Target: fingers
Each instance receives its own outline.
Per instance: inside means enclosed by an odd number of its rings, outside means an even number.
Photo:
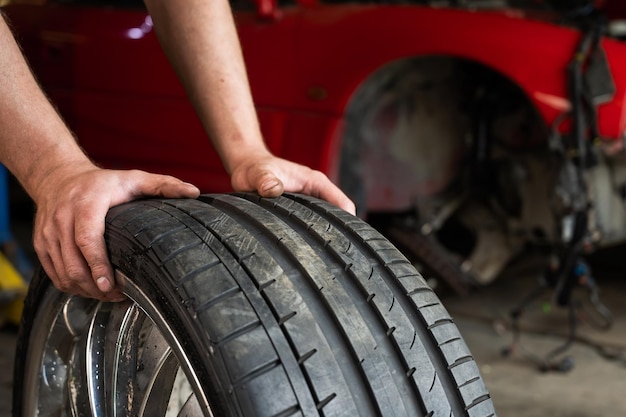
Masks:
[[[65,215],[63,211],[53,217],[47,217],[39,212],[35,224],[34,246],[43,268],[54,284],[59,290],[72,294],[104,301],[120,301],[126,298],[114,286],[112,282],[112,270],[106,257],[106,252],[102,239],[102,247],[98,249],[98,243],[90,243],[97,239],[97,233],[91,236],[79,231],[77,239],[75,230],[85,229],[90,222],[74,226],[72,217]],[[103,288],[99,288],[93,277],[106,277],[106,284]],[[87,249],[87,256],[83,255],[78,243]],[[104,257],[97,252],[105,253]]]
[[[319,197],[327,201],[348,212],[353,215],[356,215],[356,207],[353,201],[348,198],[340,189],[333,184],[327,179],[329,184],[325,185],[321,185],[321,184],[316,187],[319,193]]]
[[[169,176],[152,174],[142,171],[113,171],[97,169],[92,169],[78,174],[68,175],[57,181],[50,179],[46,189],[52,190],[36,201],[38,209],[35,225],[34,245],[43,267],[57,288],[66,292],[105,301],[118,301],[125,298],[116,287],[112,268],[109,262],[104,237],[106,212],[113,206],[127,202],[139,197],[158,196],[169,198],[196,198],[200,192],[197,187]],[[249,191],[255,188],[263,197],[277,197],[285,191],[301,192],[324,199],[351,213],[355,214],[354,203],[322,173],[288,161],[270,156],[265,160],[252,163],[233,174],[233,185],[235,189]]]
[[[282,182],[272,171],[266,170],[262,170],[258,175],[258,177],[255,182],[257,190],[260,196],[271,198],[280,196],[284,192],[284,187]]]
[[[262,197],[279,197],[284,191],[293,192],[299,192],[323,199],[354,215],[356,212],[354,203],[323,173],[295,163],[273,156],[264,160],[260,160],[233,172],[232,181],[235,190],[244,191],[256,190]]]
[[[52,182],[48,188],[55,191],[46,193],[37,203],[38,210],[35,223],[34,242],[35,249],[45,271],[59,290],[69,293],[105,301],[120,301],[126,299],[116,286],[112,268],[109,262],[104,236],[106,214],[111,207],[144,196],[160,196],[170,198],[196,198],[199,194],[197,187],[169,176],[151,174],[141,171],[113,171],[97,169],[75,176],[70,180]]]
[[[94,294],[95,298],[103,299],[97,296],[111,296],[115,286],[113,271],[108,259],[108,255],[104,238],[105,218],[108,207],[101,205],[93,207],[88,207],[79,212],[75,220],[74,235],[69,237],[66,243],[67,250],[63,253],[72,258],[65,261],[67,265],[71,265],[81,269],[82,276],[89,276],[100,294]],[[75,246],[71,243],[75,242]]]
[[[134,198],[146,196],[158,196],[168,198],[197,198],[201,191],[195,186],[171,176],[152,174],[143,171],[135,170],[124,172],[117,172],[121,175],[128,175],[128,179],[124,181],[129,187],[129,194],[120,196],[120,200],[114,203],[119,204],[126,201],[130,198]]]
[[[308,181],[305,189],[307,194],[316,196],[354,215],[356,214],[355,204],[325,175],[319,171],[312,171],[308,177]]]

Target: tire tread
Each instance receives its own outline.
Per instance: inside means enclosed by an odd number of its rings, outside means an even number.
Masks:
[[[252,194],[203,195],[199,200],[146,200],[143,209],[114,209],[108,219],[134,237],[145,252],[168,271],[173,285],[206,331],[207,342],[222,358],[234,394],[242,404],[242,409],[268,409],[263,415],[288,415],[298,409],[303,415],[344,416],[484,416],[495,415],[489,396],[473,358],[449,314],[420,275],[403,255],[382,235],[357,218],[316,199],[297,195],[286,195],[278,199],[262,199]],[[276,383],[272,380],[288,381],[282,384],[292,395],[284,395],[279,408],[246,394],[251,388]],[[243,341],[249,339],[272,346],[273,354],[264,353],[265,363],[244,352]],[[235,315],[217,326],[213,312],[238,311]],[[240,354],[226,353],[226,347],[236,345]]]

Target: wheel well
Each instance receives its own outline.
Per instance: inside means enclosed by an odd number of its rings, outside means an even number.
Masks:
[[[402,60],[388,64],[372,75],[360,86],[351,99],[346,112],[346,126],[342,139],[340,166],[340,185],[356,203],[360,214],[373,212],[405,211],[412,207],[417,199],[438,197],[460,182],[465,172],[464,167],[475,155],[474,148],[480,129],[486,127],[486,136],[494,153],[498,149],[542,146],[547,138],[547,128],[539,113],[523,90],[514,82],[493,69],[473,61],[449,56],[429,56]]]

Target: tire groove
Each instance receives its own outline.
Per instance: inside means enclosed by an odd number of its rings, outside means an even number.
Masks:
[[[303,282],[298,286],[306,300],[317,300],[316,294],[323,292],[323,288],[318,287],[315,281],[303,267],[301,263],[303,259],[294,258],[290,250],[280,249],[286,244],[284,236],[276,238],[268,238],[275,235],[276,230],[268,230],[258,219],[246,218],[239,218],[242,209],[233,205],[230,201],[215,201],[211,203],[228,211],[230,215],[238,217],[238,221],[242,223],[248,231],[257,230],[255,234],[263,246],[271,247],[277,261],[280,265],[291,265],[297,269],[303,278]],[[353,362],[358,363],[360,359],[353,350],[346,334],[338,328],[327,326],[337,321],[334,311],[328,306],[326,301],[315,301],[315,316],[320,324],[325,327],[324,333],[326,337],[332,337],[335,342],[332,346],[338,346],[337,342],[341,341],[342,351],[351,352]],[[361,411],[359,415],[370,416],[377,407],[374,403],[367,406],[358,403]],[[295,355],[297,350],[289,333],[284,334],[290,342]],[[308,384],[313,384],[309,376],[309,371],[303,368]],[[354,379],[357,386],[363,384],[363,376]],[[368,386],[364,386],[358,389],[369,393]],[[371,393],[367,395],[357,395],[358,398],[368,398]],[[350,384],[350,389],[356,389],[355,384]],[[316,391],[315,386],[311,385],[312,392]],[[288,219],[289,224],[296,219]],[[283,266],[284,270],[290,268]],[[355,367],[360,372],[360,367]],[[314,305],[309,305],[310,309]],[[348,372],[344,368],[344,373]]]
[[[447,372],[450,367],[443,353],[439,350],[435,335],[431,331],[435,326],[429,326],[421,312],[417,318],[412,308],[404,308],[408,315],[412,316],[412,320],[418,320],[426,324],[426,330],[422,330],[422,326],[415,326],[422,335],[419,339],[427,346],[426,350],[430,357],[433,364],[439,364],[435,367],[440,370],[438,374],[447,395],[456,398],[452,412],[455,416],[464,414],[468,405],[458,390],[454,375]],[[374,258],[388,266],[409,262],[401,258],[396,258],[390,262],[386,262],[379,251],[374,250],[372,242],[377,240],[386,241],[383,239],[375,238],[371,240],[361,238],[361,236],[353,225],[358,225],[358,222],[341,222],[346,215],[341,210],[334,208],[327,209],[326,205],[322,206],[309,197],[297,195],[290,195],[286,197],[305,205],[314,211],[331,224],[355,237],[354,241],[363,240],[362,250],[369,253]],[[402,286],[399,279],[394,278],[393,274],[384,274],[384,279],[388,286],[393,289],[393,292],[407,295],[407,300],[403,300],[403,304],[409,303],[414,304],[412,297],[408,297],[408,292]],[[412,290],[414,295],[421,291]],[[442,324],[449,320],[440,320]],[[439,306],[440,303],[433,303]]]
[[[195,307],[195,312],[198,314],[211,308],[218,304],[235,296],[242,293],[241,288],[233,288],[235,289],[228,290],[223,292],[217,296],[204,301]]]
[[[272,283],[256,283],[252,277],[254,276],[253,272],[246,269],[244,261],[250,257],[245,257],[237,264],[247,274],[247,278],[264,301],[262,305],[269,309],[274,321],[273,323],[279,331],[283,332],[282,327],[278,325],[278,319],[273,310],[273,306],[268,301],[264,293],[267,289],[273,287]],[[249,223],[248,214],[243,214],[236,210],[234,212],[223,205],[220,204],[209,195],[204,203],[209,203],[215,208],[234,220],[240,225]],[[296,396],[300,402],[300,406],[304,415],[315,415],[306,411],[309,407],[306,397],[311,395],[311,387],[308,387],[305,394],[297,381],[292,381]],[[281,358],[286,369],[291,369],[291,372],[287,372],[288,378],[293,378],[293,367],[294,365],[301,373],[300,365],[297,362],[292,345],[288,349],[293,358],[293,366],[288,363],[283,354],[280,353],[280,349],[277,348],[277,353]],[[221,235],[215,230],[219,226],[219,222],[203,223],[205,227],[217,236]],[[227,241],[223,243],[226,250],[236,259],[240,258],[237,251],[231,249]],[[271,339],[276,346],[280,346],[280,341],[273,336]],[[271,332],[272,327],[268,322],[264,322],[265,327]],[[315,411],[315,403],[311,398],[311,403],[310,407]],[[249,227],[243,227],[247,234],[250,232]],[[305,376],[301,375],[303,382],[307,384]],[[279,256],[279,253],[273,251],[273,255]],[[290,340],[285,339],[288,345]],[[203,220],[195,219],[201,223]],[[259,238],[255,234],[254,238]]]
[[[219,210],[214,207],[210,206],[215,215],[211,215],[208,219],[198,217],[204,215],[212,214],[207,211],[207,202],[195,200],[174,200],[167,203],[168,207],[166,211],[185,213],[185,218],[182,222],[194,232],[216,255],[220,261],[220,265],[225,267],[229,270],[232,277],[238,284],[238,290],[234,290],[230,296],[236,295],[241,292],[247,298],[255,295],[246,289],[249,277],[245,276],[237,259],[237,253],[232,251],[220,236],[222,236],[213,229],[221,223],[228,220],[229,216],[223,216]],[[266,321],[262,322],[263,313],[258,311],[259,304],[248,298],[249,305],[256,313],[259,320],[259,326],[263,325],[264,331],[271,332],[272,325]],[[220,352],[222,346],[228,342],[235,340],[246,332],[235,332],[221,339],[216,351]],[[306,402],[301,401],[298,406],[304,413],[307,408]],[[314,410],[314,403],[312,402],[310,407]],[[228,298],[223,295],[216,298]],[[232,395],[238,395],[235,390]],[[252,286],[256,292],[256,287]],[[220,354],[225,357],[224,353]]]
[[[368,318],[364,320],[368,328],[374,326],[378,331],[369,331],[373,334],[385,335],[388,329],[385,323],[379,319],[376,309],[361,305],[362,298],[354,296],[361,293],[365,299],[372,299],[376,294],[367,294],[361,281],[368,281],[372,276],[370,268],[363,272],[364,279],[359,279],[350,266],[355,262],[345,254],[357,249],[361,253],[365,253],[360,243],[349,240],[345,245],[338,249],[332,245],[332,239],[326,239],[316,231],[314,226],[305,220],[298,218],[292,223],[295,230],[310,231],[311,238],[307,234],[302,233],[311,246],[321,245],[330,253],[334,254],[334,262],[341,266],[336,271],[343,271],[343,277],[339,280],[347,295],[355,302],[351,303],[359,310],[361,315]],[[395,360],[403,363],[401,375],[409,371],[399,350],[391,337],[379,338],[376,343],[391,344],[386,350],[394,352]],[[286,221],[294,218],[295,214],[287,207],[280,206],[276,201],[272,203],[265,201],[260,204],[272,205],[280,210],[275,214]],[[333,222],[329,222],[323,232],[343,233],[342,229],[333,226]],[[408,406],[418,395],[408,396],[403,395],[399,401]],[[382,353],[376,353],[376,346],[370,346],[369,350],[371,354],[382,358]],[[411,382],[402,382],[402,379],[395,378],[398,385]],[[414,405],[409,408],[424,410],[421,406]],[[389,311],[395,307],[393,301],[387,309]],[[312,215],[320,216],[315,210],[311,210]],[[394,375],[390,369],[388,375]],[[407,388],[412,392],[416,388]],[[413,413],[407,410],[410,416]],[[323,220],[328,220],[322,215]],[[364,258],[370,258],[364,254]],[[380,389],[375,391],[382,392]]]
[[[244,385],[254,379],[262,375],[266,374],[276,368],[281,366],[281,363],[279,359],[278,359],[266,364],[259,368],[253,370],[231,382],[233,387],[239,387]]]

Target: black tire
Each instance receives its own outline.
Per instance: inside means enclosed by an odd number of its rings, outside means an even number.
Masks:
[[[119,282],[132,301],[110,304],[72,297],[57,291],[42,272],[31,284],[19,337],[14,390],[14,417],[77,415],[110,416],[163,416],[174,381],[172,373],[181,368],[193,393],[190,401],[196,405],[181,405],[177,415],[252,416],[473,416],[495,416],[493,405],[476,364],[454,322],[421,276],[389,241],[363,221],[324,202],[300,195],[286,195],[277,199],[262,199],[253,194],[202,195],[198,200],[142,200],[113,208],[107,218],[106,240]]]

